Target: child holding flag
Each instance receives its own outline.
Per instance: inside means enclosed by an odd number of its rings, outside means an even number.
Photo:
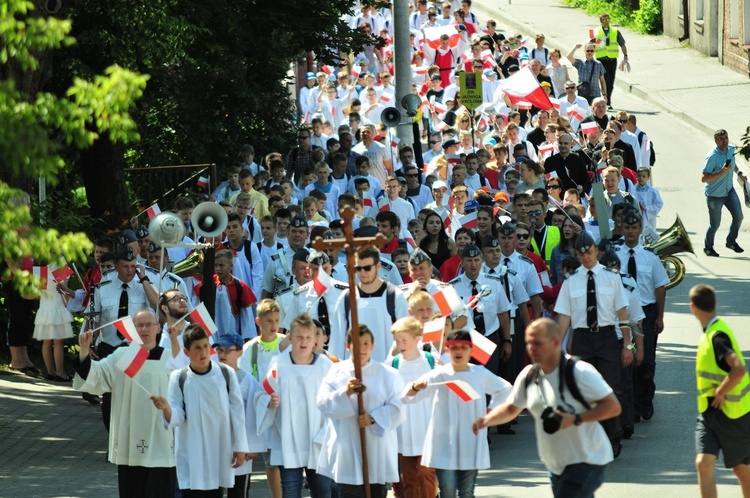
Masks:
[[[72,272],[66,263],[65,266],[52,270],[53,266],[40,267],[46,270],[50,270],[48,275],[42,279],[42,285],[39,309],[35,317],[33,338],[43,342],[42,348],[43,358],[47,372],[46,380],[61,382],[68,382],[73,379],[64,371],[64,340],[74,337],[71,325],[73,318],[71,314],[66,308],[61,296],[56,289],[56,282],[65,280]]]
[[[491,396],[490,408],[504,401],[511,392],[512,386],[508,382],[493,374],[483,366],[470,364],[473,343],[471,333],[463,330],[458,330],[450,333],[446,342],[451,362],[428,372],[417,381],[409,385],[403,397],[404,403],[415,403],[434,395],[434,400],[428,422],[421,465],[436,469],[441,498],[453,498],[457,496],[473,496],[478,470],[490,468],[489,452],[486,431],[474,436],[470,422],[472,416],[483,417],[487,411],[486,395]]]

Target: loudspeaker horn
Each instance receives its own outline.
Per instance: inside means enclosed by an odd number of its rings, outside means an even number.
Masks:
[[[401,100],[401,105],[406,111],[407,117],[412,117],[416,116],[420,106],[422,105],[421,99],[418,95],[412,94],[406,94]]]
[[[191,223],[198,234],[207,238],[219,236],[223,232],[227,225],[227,214],[223,207],[216,203],[210,202],[203,202],[194,209],[191,218]]]
[[[181,219],[175,214],[171,212],[162,212],[153,218],[148,225],[149,235],[153,242],[161,246],[166,246],[172,244],[176,244],[181,243],[187,232],[187,230]]]
[[[383,110],[381,114],[381,122],[389,127],[395,127],[399,125],[401,121],[401,112],[394,107],[388,107]]]

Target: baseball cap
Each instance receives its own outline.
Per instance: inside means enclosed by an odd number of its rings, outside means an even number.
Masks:
[[[234,332],[225,332],[220,334],[214,335],[214,342],[212,346],[213,348],[222,347],[232,347],[234,346],[242,349],[244,342],[241,336]]]

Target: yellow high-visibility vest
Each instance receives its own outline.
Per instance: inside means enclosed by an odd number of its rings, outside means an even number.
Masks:
[[[617,42],[618,32],[615,28],[609,27],[609,37],[606,36],[602,28],[599,29],[596,39],[599,40],[605,40],[609,39],[609,44],[605,44],[602,46],[597,46],[595,50],[595,55],[597,59],[606,58],[617,59],[619,54],[619,46]]]

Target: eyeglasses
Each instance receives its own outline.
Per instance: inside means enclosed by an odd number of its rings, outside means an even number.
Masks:
[[[441,142],[437,141],[430,141],[429,144],[438,144]]]
[[[225,354],[236,351],[240,351],[242,349],[240,348],[232,347],[228,348],[222,347],[217,347],[216,350],[218,354]]]
[[[357,272],[363,272],[361,271],[368,272],[372,270],[372,269],[375,265],[366,265],[362,266],[355,266],[356,273]]]
[[[585,50],[586,53],[592,53],[596,51],[593,50]]]
[[[166,301],[169,302],[187,302],[187,298],[184,296],[176,296]]]
[[[516,236],[518,239],[525,240],[530,238],[530,234],[528,233],[524,234],[516,233]]]
[[[297,136],[297,139],[300,140],[305,140],[311,137],[307,136]]]
[[[574,86],[568,86],[570,87],[565,87],[565,90],[574,90],[577,88]]]
[[[542,214],[542,211],[540,210],[536,210],[532,211],[528,211],[528,215],[531,216],[538,216]]]
[[[548,185],[547,188],[547,190],[551,190],[560,189],[560,186],[558,185]]]
[[[620,123],[623,124],[627,124],[628,122],[627,118],[626,120],[616,120]]]
[[[134,324],[135,328],[138,329],[143,329],[148,328],[159,324],[157,323],[144,323],[142,324]]]
[[[420,175],[416,174],[406,174],[405,176],[408,178],[416,178]]]
[[[468,119],[463,119],[462,118],[461,123],[467,123],[471,121]]]

